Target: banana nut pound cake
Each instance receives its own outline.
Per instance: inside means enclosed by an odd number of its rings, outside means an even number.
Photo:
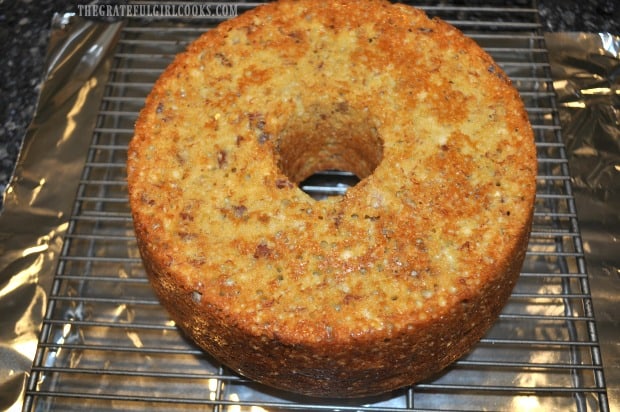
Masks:
[[[138,244],[146,271],[159,298],[179,327],[200,347],[237,372],[265,384],[308,395],[328,397],[358,397],[389,391],[433,376],[472,348],[497,318],[518,277],[527,246],[535,196],[536,156],[533,135],[521,100],[504,73],[482,49],[455,28],[416,9],[379,0],[285,0],[258,7],[205,33],[176,58],[156,83],[137,122],[127,162],[130,202]],[[352,171],[362,180],[343,195],[315,201],[297,185],[315,172],[330,169]]]

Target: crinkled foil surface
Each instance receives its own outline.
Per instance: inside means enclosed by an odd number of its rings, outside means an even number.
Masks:
[[[54,17],[43,82],[36,112],[25,138],[14,176],[5,194],[4,208],[0,217],[0,410],[15,410],[22,402],[25,382],[35,354],[38,336],[62,243],[76,194],[76,189],[84,163],[110,65],[110,52],[116,41],[121,24],[102,24],[59,15]]]
[[[54,21],[45,78],[35,118],[27,134],[14,178],[5,195],[5,204],[0,223],[0,410],[18,410],[24,397],[24,387],[36,350],[39,329],[48,303],[47,296],[54,286],[53,279],[63,245],[62,238],[67,229],[81,172],[83,168],[111,60],[111,56],[120,28],[120,23],[97,23],[57,16]],[[546,36],[557,93],[563,131],[567,146],[591,284],[612,411],[618,404],[620,359],[618,302],[620,298],[619,200],[620,178],[620,87],[620,38],[605,34],[571,34],[559,33]]]
[[[549,33],[545,37],[549,53],[563,135],[567,149],[570,171],[590,281],[606,378],[610,405],[620,408],[620,144],[620,36],[605,33],[595,34],[573,33]]]

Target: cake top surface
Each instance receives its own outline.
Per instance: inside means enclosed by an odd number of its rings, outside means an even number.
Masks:
[[[285,1],[261,6],[204,34],[173,62],[156,84],[138,120],[128,154],[128,179],[132,212],[149,254],[202,304],[216,307],[251,330],[320,341],[376,331],[389,336],[391,331],[438,319],[507,266],[529,225],[535,193],[536,156],[532,133],[521,100],[500,68],[474,42],[449,25],[412,8],[380,1],[306,1]],[[296,185],[314,172],[329,169],[350,170],[362,179],[343,196],[315,201]]]

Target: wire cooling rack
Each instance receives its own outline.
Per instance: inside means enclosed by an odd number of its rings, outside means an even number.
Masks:
[[[577,411],[609,409],[587,275],[565,151],[562,139],[544,40],[535,7],[516,8],[496,7],[497,3],[481,6],[458,6],[441,2],[442,6],[422,5],[428,14],[446,19],[479,42],[507,72],[522,95],[535,132],[539,162],[534,226],[520,280],[497,323],[470,354],[459,360],[438,378],[376,398],[354,401],[320,400],[274,391],[235,375],[184,339],[153,295],[142,268],[133,233],[127,198],[125,159],[135,120],[156,78],[179,51],[217,20],[128,19],[121,33],[73,209],[50,296],[37,351],[25,397],[24,410],[184,410],[190,408],[218,411],[314,410],[550,410]],[[317,176],[303,188],[316,196],[351,185],[350,176]],[[254,4],[239,4],[239,13]]]

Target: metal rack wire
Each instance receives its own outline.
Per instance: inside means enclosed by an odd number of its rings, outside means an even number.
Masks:
[[[538,189],[533,230],[521,278],[498,322],[471,352],[436,379],[377,398],[360,401],[316,400],[274,391],[237,376],[185,340],[154,297],[141,266],[128,207],[125,174],[126,149],[133,132],[133,124],[154,81],[174,56],[216,20],[128,20],[120,39],[79,186],[56,274],[24,403],[24,410],[184,410],[190,407],[218,411],[307,410],[505,410],[528,409],[577,411],[609,409],[581,240],[544,41],[535,8],[511,8],[488,5],[471,7],[443,3],[439,6],[420,4],[423,9],[456,25],[482,45],[505,70],[521,93],[535,132],[539,161]],[[329,176],[326,190],[320,176],[303,187],[314,195],[322,196],[325,191],[341,190],[351,183],[350,176]],[[239,4],[239,12],[255,4]]]

